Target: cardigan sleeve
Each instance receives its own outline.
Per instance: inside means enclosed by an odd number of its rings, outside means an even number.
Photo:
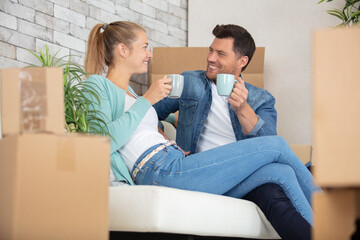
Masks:
[[[107,79],[98,75],[92,75],[85,81],[96,89],[100,96],[99,104],[84,90],[84,94],[89,100],[93,102],[92,109],[102,112],[97,115],[106,123],[109,132],[112,136],[111,143],[110,164],[117,181],[124,181],[130,185],[134,185],[129,172],[122,158],[117,150],[126,143],[136,129],[150,107],[152,106],[145,98],[139,97],[135,103],[126,111],[124,112],[125,99],[126,91],[118,88]],[[99,124],[105,127],[102,123]]]
[[[108,80],[102,76],[95,77],[92,76],[87,79],[87,82],[96,84],[98,92],[100,96],[100,105],[93,101],[93,108],[103,113],[97,117],[102,119],[106,122],[109,132],[113,138],[111,141],[111,154],[116,151],[125,144],[134,132],[141,121],[151,106],[150,102],[140,96],[135,103],[126,111],[124,113],[124,108],[126,91],[119,89]]]

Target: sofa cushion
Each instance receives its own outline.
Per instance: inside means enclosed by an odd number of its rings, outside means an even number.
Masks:
[[[205,193],[155,186],[139,186],[128,186],[110,187],[110,204],[109,208],[110,220],[110,231],[145,232],[159,232],[185,234],[209,236],[240,237],[264,239],[279,239],[278,235],[259,208],[254,203],[245,200]]]

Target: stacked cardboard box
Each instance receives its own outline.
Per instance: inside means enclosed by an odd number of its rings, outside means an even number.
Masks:
[[[149,70],[149,87],[153,81],[161,78],[166,74],[180,74],[184,71],[206,70],[207,60],[207,55],[209,51],[209,47],[157,47],[153,49],[153,56]],[[242,74],[245,81],[260,88],[264,88],[263,81],[264,63],[265,47],[257,47],[253,57],[250,63]]]
[[[25,68],[23,69],[3,69],[1,72],[2,85],[1,90],[1,102],[2,134],[5,136],[11,134],[17,134],[26,131],[46,131],[54,133],[64,133],[64,101],[62,71],[60,68]]]
[[[64,113],[63,80],[62,69],[52,68],[27,68],[25,69],[3,69],[1,73],[2,85],[1,89],[2,129],[3,137],[0,142],[0,239],[108,239],[108,194],[109,158],[110,146],[107,137],[70,134],[64,133]]]
[[[358,109],[360,102],[360,96],[358,92],[360,88],[359,62],[360,50],[360,28],[339,28],[328,30],[320,30],[315,33],[314,44],[313,111],[313,117],[314,159],[315,163],[314,173],[317,183],[323,188],[323,192],[314,195],[314,220],[315,226],[314,239],[349,239],[355,231],[355,219],[359,217],[360,200],[358,196],[360,191],[360,149],[358,145],[360,137],[360,116]]]

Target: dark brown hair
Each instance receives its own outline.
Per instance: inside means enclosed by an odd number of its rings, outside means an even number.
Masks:
[[[255,43],[252,37],[248,31],[242,27],[237,25],[229,24],[225,25],[218,25],[214,28],[212,32],[215,37],[220,39],[227,38],[233,38],[234,40],[233,49],[238,59],[242,56],[248,56],[249,60],[247,65],[242,68],[242,72],[244,70],[250,62],[252,58],[256,48]]]
[[[106,71],[106,66],[110,66],[114,59],[114,50],[119,43],[123,43],[124,44],[131,49],[133,43],[137,38],[137,31],[146,31],[141,26],[135,23],[124,21],[118,21],[107,24],[96,24],[92,29],[89,34],[85,59],[85,71],[90,74],[98,74],[102,73]]]

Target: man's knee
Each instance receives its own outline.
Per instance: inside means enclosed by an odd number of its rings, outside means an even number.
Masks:
[[[280,186],[274,183],[268,183],[258,187],[246,195],[243,199],[249,200],[253,202],[258,205],[261,210],[263,211],[266,216],[272,215],[275,211],[279,214],[285,212],[291,208],[294,208],[290,200],[286,195],[283,190]]]

